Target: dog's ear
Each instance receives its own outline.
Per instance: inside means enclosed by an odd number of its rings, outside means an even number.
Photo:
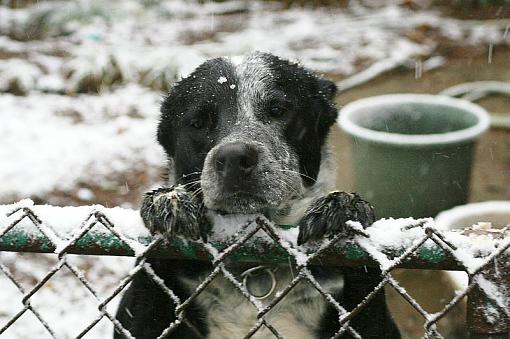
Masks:
[[[317,83],[317,89],[320,105],[322,109],[318,111],[322,113],[320,119],[322,119],[324,124],[326,124],[328,129],[336,120],[338,116],[338,111],[336,107],[335,101],[335,97],[337,93],[337,88],[336,84],[332,81],[323,78],[319,76],[316,77]]]
[[[168,156],[172,157],[174,155],[174,151],[173,142],[168,132],[170,130],[168,122],[162,119],[159,123],[158,125],[157,134],[157,140],[159,144],[163,147],[166,152]]]
[[[302,100],[304,106],[300,108],[302,113],[288,126],[287,133],[288,140],[295,140],[294,146],[300,160],[300,171],[303,175],[304,185],[309,186],[315,183],[319,173],[323,146],[327,139],[331,126],[335,123],[338,113],[335,103],[335,96],[337,88],[334,82],[319,77],[314,75],[313,78],[308,78],[309,90],[311,100]]]
[[[334,102],[336,94],[337,94],[337,87],[335,83],[329,80],[322,78],[319,77],[318,80],[320,94],[321,92],[329,101]]]
[[[335,97],[337,93],[337,86],[333,81],[325,79],[319,76],[316,77],[317,83],[317,90],[319,106],[322,108],[318,109],[319,114],[318,119],[321,119],[327,130],[329,130],[329,128],[336,120],[338,115],[338,111],[336,107],[335,101]]]
[[[161,113],[160,118],[157,129],[157,140],[159,144],[163,147],[168,157],[174,157],[174,142],[172,136],[172,124],[173,116],[175,113],[177,97],[173,88],[167,96],[166,96],[161,105],[160,112]]]

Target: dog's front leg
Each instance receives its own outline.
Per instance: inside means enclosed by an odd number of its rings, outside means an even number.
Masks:
[[[206,233],[205,211],[201,199],[197,198],[182,185],[177,185],[167,188],[160,188],[152,191],[145,194],[140,211],[140,213],[145,225],[152,234],[159,233],[169,237],[179,235],[189,239],[196,240],[201,237],[205,239]]]
[[[325,236],[341,233],[349,234],[346,228],[346,222],[351,220],[360,222],[364,227],[370,226],[375,220],[373,209],[369,203],[360,198],[358,194],[335,191],[319,199],[312,203],[299,223],[299,229],[298,244],[302,244],[306,242],[321,239]]]

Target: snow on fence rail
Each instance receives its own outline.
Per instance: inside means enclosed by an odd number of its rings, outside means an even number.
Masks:
[[[213,228],[223,235],[212,234],[207,243],[174,239],[168,240],[161,236],[150,236],[144,227],[137,211],[99,206],[70,207],[36,206],[28,199],[15,204],[0,206],[0,251],[55,253],[58,258],[57,264],[29,290],[25,290],[0,258],[0,269],[22,294],[22,309],[6,322],[0,322],[0,336],[26,312],[31,312],[44,327],[51,337],[58,338],[57,334],[31,303],[31,299],[52,276],[65,266],[90,291],[96,300],[98,311],[97,317],[77,334],[78,339],[83,337],[104,318],[109,318],[116,330],[132,338],[130,334],[105,307],[124,290],[137,272],[144,271],[171,298],[174,293],[165,286],[146,261],[147,257],[182,258],[211,261],[215,269],[188,300],[172,299],[176,306],[176,321],[160,335],[166,337],[178,326],[193,326],[185,316],[187,305],[218,275],[224,275],[254,306],[258,311],[257,321],[245,338],[252,337],[262,326],[268,329],[278,338],[282,337],[265,317],[269,310],[288,294],[301,280],[310,282],[339,313],[340,327],[334,338],[348,332],[353,337],[360,337],[349,324],[349,320],[356,316],[385,285],[390,286],[408,302],[424,319],[425,337],[443,338],[435,324],[464,298],[468,299],[467,326],[472,338],[508,338],[510,330],[510,235],[506,229],[489,229],[473,227],[458,232],[437,230],[432,219],[396,219],[380,220],[364,231],[356,222],[348,222],[348,234],[341,234],[317,244],[304,246],[296,246],[297,229],[290,226],[277,226],[262,216],[248,216],[244,220],[237,217],[217,219]],[[394,268],[407,268],[467,271],[470,283],[437,313],[429,313],[420,306],[392,275]],[[316,264],[335,266],[374,266],[382,269],[382,282],[356,307],[348,312],[332,298],[313,276],[307,266]],[[269,305],[264,306],[252,297],[246,287],[229,272],[225,260],[228,256],[229,262],[278,263],[294,263],[297,273],[292,283],[276,294]],[[68,254],[131,256],[138,258],[136,264],[107,296],[101,296],[80,270],[68,260]]]

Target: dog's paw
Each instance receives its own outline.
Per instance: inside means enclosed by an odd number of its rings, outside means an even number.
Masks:
[[[189,239],[196,240],[201,237],[205,237],[205,217],[203,204],[197,199],[181,185],[177,185],[169,188],[160,188],[152,191],[145,194],[140,211],[140,213],[145,225],[152,234],[160,233],[168,237],[179,235]]]
[[[298,245],[302,244],[309,241],[317,240],[329,235],[343,233],[348,237],[350,232],[345,223],[350,220],[360,222],[365,227],[369,226],[375,221],[375,217],[372,206],[367,202],[360,198],[360,196],[354,193],[338,192],[332,192],[326,196],[318,199],[309,207],[304,216],[299,223],[299,228]]]

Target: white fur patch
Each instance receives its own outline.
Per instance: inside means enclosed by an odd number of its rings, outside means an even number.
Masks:
[[[255,119],[255,106],[258,102],[262,102],[267,92],[271,77],[271,72],[262,56],[258,52],[250,55],[241,63],[236,66],[236,72],[239,78],[238,85],[238,123],[243,120],[254,121]]]
[[[324,145],[323,149],[318,177],[314,185],[310,186],[305,190],[303,195],[297,199],[293,200],[290,204],[291,208],[289,213],[276,220],[272,220],[276,223],[281,224],[297,224],[305,214],[306,211],[312,202],[322,196],[326,195],[335,188],[336,165],[329,149],[328,145]]]
[[[209,338],[213,339],[234,338],[243,338],[257,322],[256,309],[227,279],[220,275],[196,298],[197,302],[207,313],[206,320],[209,331]],[[308,339],[313,338],[326,307],[325,298],[307,282],[301,281],[265,316],[268,321],[284,338]],[[284,289],[294,277],[292,269],[287,265],[279,265],[275,272],[277,285],[274,293],[262,302],[263,306],[269,304],[278,292]],[[334,294],[342,290],[345,282],[340,274],[328,276],[327,280],[318,281],[328,293]],[[274,338],[273,334],[264,326],[252,337],[260,339]],[[198,282],[180,278],[191,293],[198,286]]]

